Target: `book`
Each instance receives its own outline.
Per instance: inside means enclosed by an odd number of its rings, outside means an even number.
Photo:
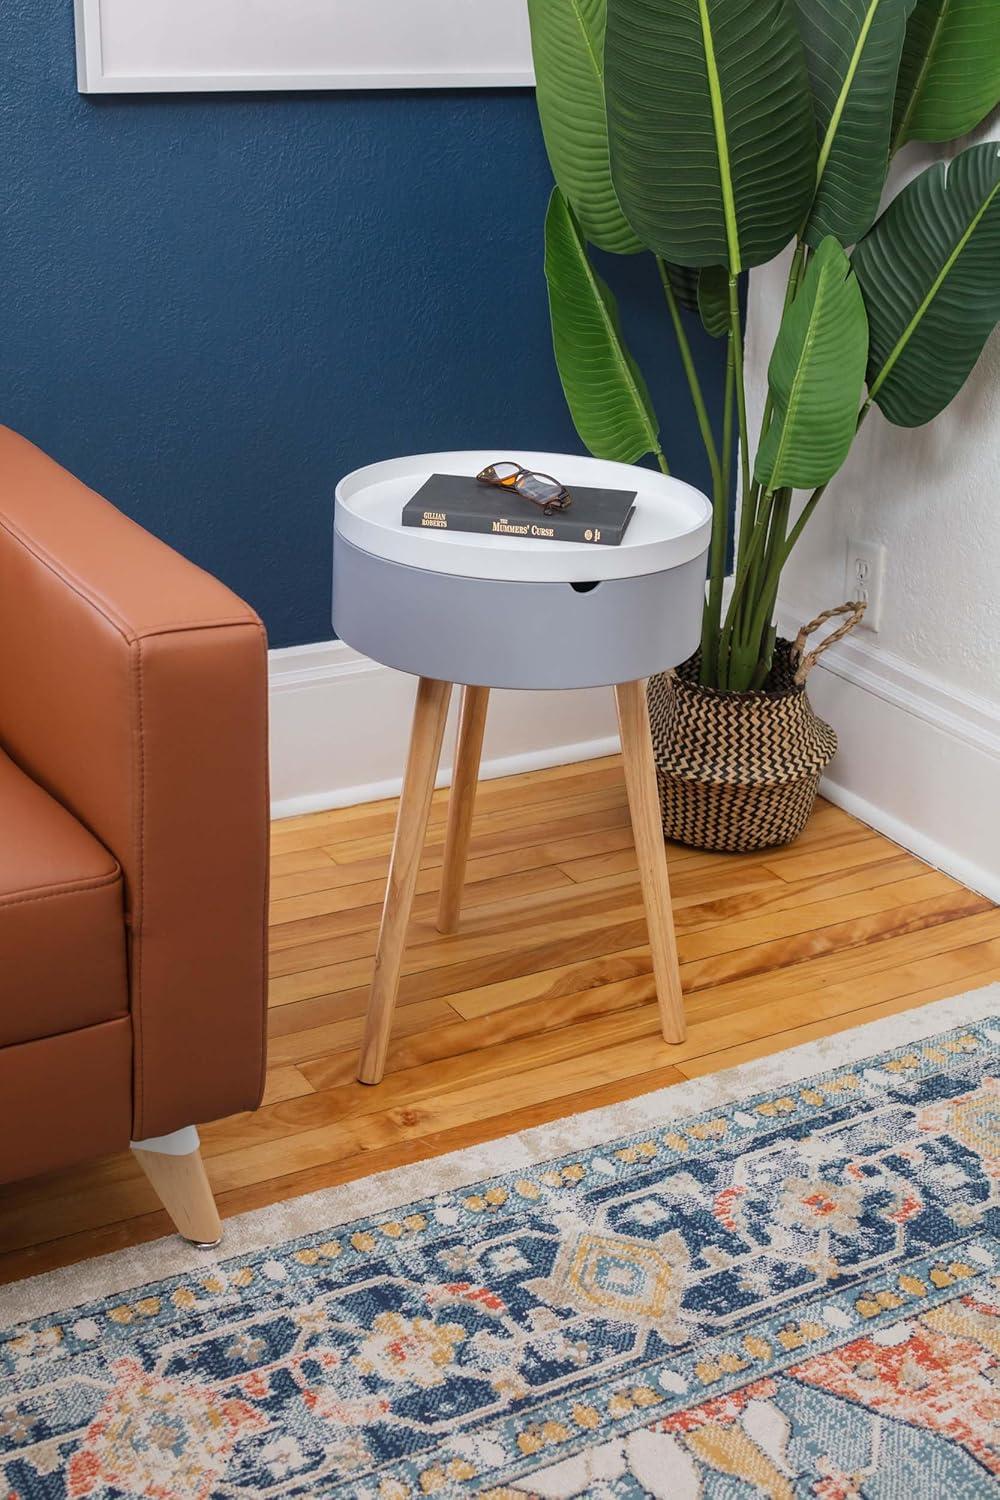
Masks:
[[[432,474],[402,509],[402,524],[406,526],[536,539],[620,545],[635,509],[636,493],[577,485],[568,486],[572,499],[571,507],[546,516],[541,507],[511,491],[478,482],[473,476]]]

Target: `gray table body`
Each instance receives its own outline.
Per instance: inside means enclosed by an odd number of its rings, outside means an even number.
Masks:
[[[684,661],[698,647],[708,549],[692,560],[658,573],[587,583],[503,581],[447,574],[395,562],[362,550],[337,532],[334,541],[333,584],[333,626],[339,638],[369,658],[408,673],[451,683],[513,689],[565,689],[614,685],[644,678]]]

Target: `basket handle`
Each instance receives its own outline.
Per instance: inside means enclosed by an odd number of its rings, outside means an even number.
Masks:
[[[830,646],[844,637],[859,624],[865,612],[866,606],[864,602],[851,601],[822,613],[800,629],[795,641],[792,654],[797,663],[794,680],[797,685],[801,685],[823,652]],[[840,616],[847,616],[843,624],[828,634],[812,652],[805,653],[805,643],[809,636],[828,620]]]

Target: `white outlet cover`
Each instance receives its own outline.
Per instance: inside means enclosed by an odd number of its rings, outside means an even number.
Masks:
[[[880,628],[886,550],[884,544],[858,539],[848,539],[845,562],[845,599],[862,601],[867,604],[860,628],[876,634]]]

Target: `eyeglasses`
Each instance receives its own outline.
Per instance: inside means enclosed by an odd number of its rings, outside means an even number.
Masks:
[[[478,482],[513,491],[542,508],[546,516],[566,509],[572,504],[572,498],[568,490],[552,476],[527,470],[513,461],[499,461],[483,469],[477,476]]]

